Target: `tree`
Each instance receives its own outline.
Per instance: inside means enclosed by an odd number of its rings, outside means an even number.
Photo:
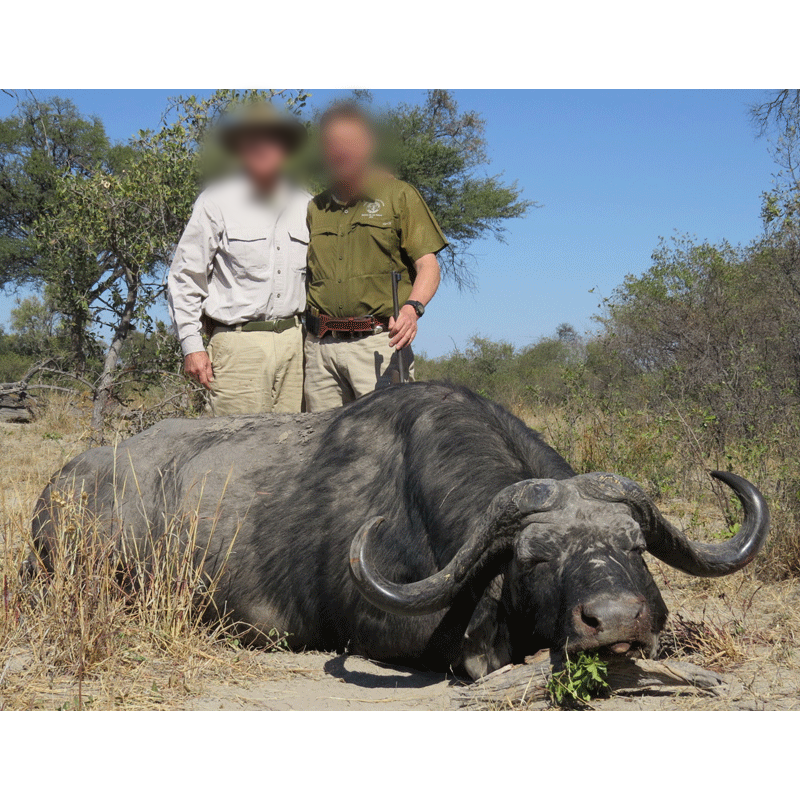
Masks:
[[[764,224],[764,234],[760,243],[757,262],[758,271],[775,287],[773,306],[784,322],[785,341],[792,349],[784,355],[795,368],[798,386],[800,386],[800,163],[800,125],[784,131],[774,148],[775,159],[780,169],[776,175],[772,189],[762,195],[762,217]]]
[[[42,280],[46,272],[47,250],[38,248],[38,243],[29,236],[30,226],[53,205],[58,180],[66,173],[88,174],[106,159],[112,151],[103,126],[99,119],[82,116],[72,101],[56,96],[40,102],[32,93],[18,101],[16,113],[0,122],[0,287],[12,283]]]
[[[40,289],[47,285],[54,269],[49,243],[30,235],[33,226],[51,211],[56,202],[59,183],[66,175],[87,176],[104,164],[111,166],[125,149],[111,146],[99,119],[82,116],[72,101],[57,96],[41,102],[30,92],[18,102],[16,113],[0,122],[0,288],[10,285],[28,285]],[[64,322],[72,342],[72,368],[79,373],[84,372],[90,353],[96,346],[89,333],[90,320],[84,308],[79,305],[71,309],[62,308]]]
[[[797,127],[800,122],[800,90],[794,89],[782,89],[766,98],[760,103],[753,105],[750,111],[751,119],[755,125],[760,135],[765,135],[772,125],[785,132]]]
[[[440,257],[444,274],[462,287],[474,286],[474,258],[469,251],[476,241],[491,236],[503,242],[507,221],[525,217],[535,203],[522,197],[522,191],[515,182],[505,183],[502,175],[485,175],[489,162],[484,119],[474,111],[461,112],[452,93],[445,90],[428,91],[425,102],[417,105],[404,104],[381,111],[379,117],[387,133],[387,157],[394,175],[418,188],[451,243]],[[368,97],[360,93],[356,96],[363,102]]]
[[[21,354],[41,360],[47,357],[52,357],[65,350],[63,339],[63,328],[58,311],[48,298],[26,297],[18,301],[10,313],[12,330],[14,334],[14,349]]]
[[[641,276],[628,276],[615,293],[605,315],[605,346],[626,368],[623,373],[641,375],[657,391],[653,393],[683,405],[693,404],[717,430],[722,444],[730,435],[746,435],[762,426],[765,416],[795,405],[800,395],[800,368],[783,302],[788,289],[766,242],[760,240],[747,247],[734,247],[724,242],[716,245],[687,238],[662,243],[653,255],[653,266]]]
[[[4,329],[0,325],[0,383],[12,383],[16,381],[27,372],[33,362],[32,358],[19,353],[16,347],[16,336],[5,333]]]
[[[85,326],[90,319],[106,332],[107,343],[96,385],[92,420],[95,431],[101,434],[106,407],[111,399],[124,344],[134,330],[153,331],[152,307],[164,291],[164,275],[175,245],[189,215],[209,163],[204,157],[208,136],[219,116],[233,103],[256,97],[281,96],[290,108],[299,110],[304,100],[303,93],[254,91],[246,93],[221,91],[202,101],[195,97],[179,98],[170,107],[160,130],[142,132],[114,161],[106,160],[91,170],[65,172],[60,175],[47,213],[40,216],[32,227],[34,239],[49,250],[45,281],[57,299],[59,310],[69,318],[80,318]]]

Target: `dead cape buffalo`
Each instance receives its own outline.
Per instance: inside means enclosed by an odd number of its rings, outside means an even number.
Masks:
[[[712,473],[740,497],[745,519],[734,538],[710,544],[692,542],[666,520],[638,484],[611,473],[576,474],[566,461],[514,415],[465,389],[437,383],[417,383],[379,391],[348,407],[317,415],[256,416],[162,422],[117,446],[92,449],[69,462],[44,490],[34,514],[34,540],[45,569],[58,536],[58,517],[66,495],[76,494],[121,553],[141,550],[173,520],[195,509],[196,555],[208,575],[223,574],[215,585],[214,606],[254,632],[287,631],[291,647],[356,653],[372,658],[479,676],[547,646],[571,652],[607,648],[619,653],[635,647],[653,652],[668,611],[642,557],[645,551],[673,567],[696,576],[726,576],[751,562],[764,542],[769,527],[769,512],[757,488],[729,473]]]

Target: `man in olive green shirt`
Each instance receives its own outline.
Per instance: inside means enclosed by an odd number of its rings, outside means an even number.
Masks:
[[[399,354],[401,350],[409,378],[413,380],[413,356],[410,346],[417,333],[418,321],[439,286],[440,272],[436,254],[448,244],[421,195],[411,186],[375,169],[373,162],[375,142],[369,119],[356,105],[339,103],[324,114],[319,125],[323,156],[333,184],[309,203],[308,299],[305,390],[306,410],[319,411],[344,405],[399,379]],[[398,290],[400,310],[397,320],[393,315],[393,271],[401,274]]]

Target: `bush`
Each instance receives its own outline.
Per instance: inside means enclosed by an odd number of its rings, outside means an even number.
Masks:
[[[545,434],[551,444],[580,472],[614,471],[635,479],[657,500],[681,499],[693,504],[715,504],[731,529],[739,522],[737,503],[708,476],[709,470],[720,469],[739,473],[760,487],[772,510],[772,531],[766,554],[757,564],[762,576],[777,579],[800,575],[800,476],[796,455],[800,448],[800,338],[786,334],[787,320],[795,313],[800,327],[800,312],[787,309],[786,298],[792,296],[785,269],[771,269],[772,250],[717,247],[681,240],[656,252],[652,269],[640,277],[629,276],[608,305],[599,333],[585,342],[567,326],[527,348],[518,349],[506,342],[474,336],[466,349],[441,358],[417,360],[420,379],[445,379],[467,386],[509,408]]]

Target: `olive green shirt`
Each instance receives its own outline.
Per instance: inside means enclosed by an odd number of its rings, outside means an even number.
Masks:
[[[398,271],[403,276],[398,288],[400,305],[408,301],[415,276],[414,263],[424,255],[437,253],[448,244],[431,212],[417,190],[405,182],[390,177],[374,178],[365,197],[346,205],[339,204],[330,190],[321,193],[311,200],[308,211],[308,223],[310,234],[307,281],[309,305],[321,312],[334,317],[356,317],[370,315],[388,318],[393,312],[391,272]]]

